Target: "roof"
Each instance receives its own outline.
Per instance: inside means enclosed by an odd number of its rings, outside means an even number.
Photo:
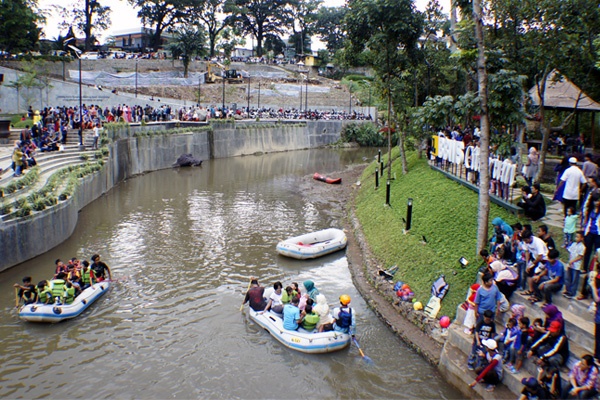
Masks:
[[[600,104],[589,97],[576,85],[563,75],[559,80],[560,73],[554,69],[548,76],[546,82],[546,87],[544,95],[544,106],[547,108],[570,110],[576,109],[582,111],[593,111],[600,112]],[[536,86],[529,90],[529,95],[534,105],[539,105],[540,101]]]

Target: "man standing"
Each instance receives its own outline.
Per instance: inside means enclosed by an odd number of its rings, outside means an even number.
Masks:
[[[580,197],[581,190],[581,185],[585,184],[586,180],[584,175],[577,165],[577,160],[574,156],[569,159],[570,167],[566,169],[561,178],[561,185],[564,185],[563,203],[564,209],[564,215],[566,216],[568,207],[572,207],[577,210],[577,203]]]
[[[100,133],[100,132],[102,129],[100,123],[97,123],[93,130],[93,149],[96,150],[98,149],[98,144]]]

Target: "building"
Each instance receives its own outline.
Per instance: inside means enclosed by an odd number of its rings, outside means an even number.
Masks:
[[[154,33],[154,29],[143,27],[133,30],[121,31],[116,31],[112,36],[115,41],[115,47],[119,47],[123,50],[131,52],[142,52],[150,50],[152,47],[152,37]],[[161,35],[161,45],[158,47],[162,48],[167,45],[172,38],[171,34],[164,32]]]

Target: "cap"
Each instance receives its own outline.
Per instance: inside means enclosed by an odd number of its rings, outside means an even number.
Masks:
[[[576,157],[570,157],[568,161],[570,162],[568,163],[576,164],[578,161]]]
[[[533,389],[537,387],[538,386],[538,382],[536,378],[532,377],[528,377],[530,378],[523,378],[521,381],[521,383],[529,388]]]
[[[493,350],[497,349],[497,342],[493,339],[491,339],[487,338],[489,339],[484,339],[481,343],[487,348],[491,350]]]
[[[551,322],[548,328],[548,331],[553,332],[555,333],[560,331],[562,327],[562,325],[560,321],[555,321]]]

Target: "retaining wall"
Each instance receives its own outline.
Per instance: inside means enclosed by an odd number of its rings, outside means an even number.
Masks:
[[[179,155],[190,152],[199,159],[222,158],[253,154],[316,148],[339,140],[342,127],[350,121],[311,121],[301,124],[284,124],[278,125],[254,122],[237,124],[233,122],[213,125],[212,130],[200,129],[196,132],[173,135],[161,135],[132,137],[134,130],[143,128],[122,128],[114,134],[118,139],[109,145],[110,153],[103,169],[94,175],[86,177],[71,198],[53,207],[21,219],[4,222],[0,220],[0,271],[10,268],[50,250],[71,236],[77,224],[79,211],[122,181],[142,173],[170,168]],[[156,124],[155,130],[162,129]]]

